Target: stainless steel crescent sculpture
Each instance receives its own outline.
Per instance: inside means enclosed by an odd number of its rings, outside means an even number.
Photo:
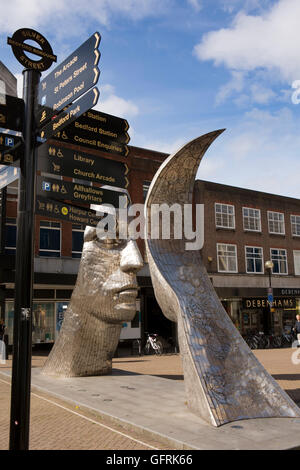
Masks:
[[[188,407],[205,421],[215,426],[238,420],[268,417],[300,417],[300,410],[263,367],[249,348],[226,313],[214,290],[202,261],[200,251],[186,251],[185,247],[186,239],[151,239],[151,205],[156,204],[191,204],[196,173],[201,160],[209,146],[224,130],[218,130],[202,136],[188,143],[164,162],[157,172],[149,189],[145,210],[146,221],[145,238],[150,271],[156,298],[165,316],[178,324],[178,337],[183,368]]]

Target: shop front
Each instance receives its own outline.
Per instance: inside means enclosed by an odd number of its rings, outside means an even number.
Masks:
[[[34,299],[33,302],[32,329],[32,344],[41,346],[48,344],[50,347],[56,340],[58,336],[64,319],[64,315],[69,303],[69,299],[65,300],[58,299],[54,300],[40,300]],[[120,342],[126,342],[142,338],[141,337],[141,323],[140,300],[137,298],[136,307],[136,314],[134,319],[130,322],[124,322],[122,325],[122,329],[120,338]],[[8,343],[11,347],[13,343],[13,331],[14,309],[14,299],[10,299],[5,302],[5,323],[6,327],[5,334],[8,335]]]
[[[254,331],[260,331],[266,334],[270,334],[281,335],[283,331],[290,332],[295,322],[296,315],[300,313],[300,289],[274,289],[273,303],[271,305],[262,288],[261,292],[255,288],[255,294],[251,295],[251,289],[248,290],[247,297],[241,288],[240,296],[230,297],[220,296],[220,299],[227,313],[241,334],[245,336]]]
[[[61,301],[57,302],[49,301],[35,301],[33,303],[32,330],[32,340],[33,344],[49,344],[54,343],[59,333],[63,318],[64,312],[68,305],[68,301]],[[14,308],[14,300],[11,301],[7,301],[5,307],[5,322],[6,328],[5,332],[8,336],[8,344],[13,345],[13,330]]]

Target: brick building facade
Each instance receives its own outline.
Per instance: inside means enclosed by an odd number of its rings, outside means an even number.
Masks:
[[[284,327],[290,327],[294,322],[295,316],[300,310],[300,201],[296,199],[204,181],[195,181],[195,203],[204,203],[205,225],[205,240],[202,252],[203,261],[213,284],[229,315],[243,334],[247,334],[248,329],[258,329],[268,332],[272,330],[276,333],[280,333]],[[274,306],[271,315],[267,300],[270,283],[273,290]],[[265,261],[272,261],[274,265],[271,273],[265,266]]]

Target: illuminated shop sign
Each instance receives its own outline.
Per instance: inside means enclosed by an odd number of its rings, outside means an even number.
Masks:
[[[246,309],[254,309],[267,308],[269,307],[269,303],[267,298],[244,298],[242,301],[243,308]],[[296,307],[296,299],[291,297],[286,297],[276,298],[276,296],[273,300],[273,304],[272,307],[274,308],[278,308],[291,309]]]

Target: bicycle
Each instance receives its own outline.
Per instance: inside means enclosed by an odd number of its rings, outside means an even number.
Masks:
[[[283,331],[281,338],[282,343],[282,347],[289,346],[287,347],[291,347],[291,346],[293,342],[294,338],[292,333],[284,332]]]
[[[147,334],[147,340],[144,350],[145,348],[145,354],[147,354],[147,355],[154,351],[156,353],[154,354],[161,355],[163,352],[163,346],[161,342],[162,341],[157,340],[157,334],[154,334],[144,333]]]
[[[266,349],[275,348],[280,348],[282,345],[282,341],[280,336],[277,336],[271,333],[272,334],[266,335],[266,338],[268,342],[266,346]]]
[[[251,349],[264,349],[266,346],[266,340],[265,336],[263,332],[251,331],[250,330],[245,338],[244,338],[246,342]]]

